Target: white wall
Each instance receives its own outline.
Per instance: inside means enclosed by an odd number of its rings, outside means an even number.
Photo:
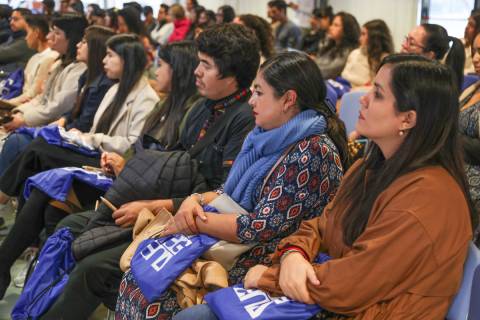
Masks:
[[[335,12],[342,11],[346,11],[354,15],[357,19],[360,25],[370,20],[379,18],[384,20],[391,30],[396,49],[399,50],[404,37],[417,23],[418,0],[405,0],[397,1],[375,0],[330,0],[330,6],[331,4]],[[266,18],[266,13],[268,0],[199,0],[200,4],[210,9],[214,10],[225,3],[233,6],[238,14],[247,13],[256,14]],[[289,16],[293,21],[296,17],[292,14],[291,10],[289,10]]]
[[[356,17],[360,25],[372,19],[383,19],[389,27],[393,35],[396,50],[399,50],[404,37],[417,23],[418,0],[389,1],[381,0],[364,0],[360,1],[356,0],[331,0],[330,3],[334,9],[335,12],[344,11],[351,13]]]

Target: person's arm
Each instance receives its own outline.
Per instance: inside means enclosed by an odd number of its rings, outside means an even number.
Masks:
[[[333,79],[340,75],[345,65],[347,60],[348,52],[343,52],[338,54],[333,58],[330,57],[328,52],[316,58],[316,62],[322,73],[324,79]]]
[[[381,301],[388,301],[410,288],[420,279],[435,271],[439,267],[433,254],[433,243],[423,227],[413,214],[397,211],[382,212],[382,218],[364,232],[353,245],[353,250],[343,257],[331,260],[322,264],[312,264],[316,277],[321,284],[314,285],[307,281],[308,292],[313,301],[329,311],[349,315],[354,315]],[[291,262],[296,259],[284,259],[281,265],[277,264],[265,271],[258,282],[258,288],[273,292],[282,293],[281,283],[283,278],[299,265]],[[303,237],[290,244],[302,246],[301,241],[308,240]],[[464,245],[465,250],[457,254],[466,254],[467,240]],[[309,236],[316,237],[316,233]]]
[[[288,41],[288,47],[296,49],[300,49],[302,45],[302,41],[303,37],[301,29],[299,27],[295,26],[294,28],[291,28],[289,32],[290,34]]]
[[[335,158],[340,156],[323,137],[314,136],[308,140],[308,148],[302,149],[298,143],[290,152],[288,156],[279,164],[278,168],[283,167],[281,176],[277,169],[268,182],[269,192],[261,197],[252,213],[245,215],[237,216],[238,236],[242,243],[270,242],[272,238],[284,238],[296,231],[299,227],[303,220],[315,217],[321,214],[325,207],[333,198],[343,175],[342,168],[336,164]],[[304,163],[297,159],[310,159]]]
[[[480,139],[478,138],[473,138],[463,134],[460,135],[463,145],[464,152],[465,158],[465,162],[469,164],[478,165],[480,164]]]
[[[20,39],[22,40],[14,40],[10,45],[6,46],[0,46],[0,65],[6,64],[14,62],[18,62],[24,57],[21,53],[27,49],[26,47],[26,43],[24,39]],[[21,43],[23,40],[23,44]]]

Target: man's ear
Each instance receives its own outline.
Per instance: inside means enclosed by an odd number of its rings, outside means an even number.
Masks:
[[[435,53],[433,51],[429,51],[424,54],[427,58],[434,60],[435,60]]]

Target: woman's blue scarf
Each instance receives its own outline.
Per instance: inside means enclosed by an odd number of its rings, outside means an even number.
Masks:
[[[224,191],[247,211],[251,212],[255,206],[255,192],[258,184],[263,182],[263,180],[272,167],[289,146],[302,140],[307,137],[317,134],[321,134],[326,131],[327,123],[324,117],[314,110],[307,110],[300,113],[279,128],[272,129],[267,131],[257,126],[247,136],[240,152],[234,162],[224,186]]]

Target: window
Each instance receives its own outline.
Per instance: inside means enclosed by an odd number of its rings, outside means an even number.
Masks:
[[[449,35],[454,37],[463,38],[466,24],[471,11],[474,7],[475,0],[429,0],[429,16],[428,23],[437,24],[441,25],[447,29]],[[419,2],[419,7],[421,7],[421,0]],[[419,22],[420,20],[420,14],[419,16]]]

